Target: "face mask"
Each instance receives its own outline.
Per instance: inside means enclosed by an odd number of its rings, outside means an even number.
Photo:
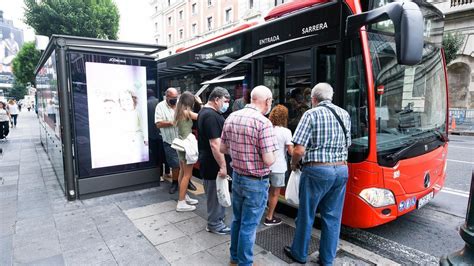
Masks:
[[[271,112],[272,108],[271,104],[265,114],[265,116],[266,116]]]
[[[169,99],[168,102],[170,106],[175,106],[177,102],[177,99]]]
[[[222,107],[221,107],[219,111],[222,113],[224,113],[228,110],[229,106],[229,103],[228,102],[224,102]]]

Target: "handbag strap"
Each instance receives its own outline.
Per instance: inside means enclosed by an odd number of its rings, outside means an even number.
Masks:
[[[348,143],[347,130],[343,123],[341,119],[334,109],[326,105],[319,105],[326,108],[331,111],[332,114],[334,115],[342,129],[344,134],[346,147],[347,147]]]

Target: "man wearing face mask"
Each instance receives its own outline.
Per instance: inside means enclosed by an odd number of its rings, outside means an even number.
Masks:
[[[278,144],[271,121],[264,116],[270,112],[273,99],[271,90],[264,86],[256,86],[251,93],[251,102],[242,109],[231,114],[226,120],[224,124],[221,139],[220,152],[231,155],[233,171],[232,196],[233,218],[231,228],[230,263],[241,265],[253,265],[253,249],[257,228],[264,212],[268,194],[270,167],[275,161],[275,152],[278,148]]]
[[[163,145],[165,153],[165,159],[169,166],[172,170],[172,178],[173,180],[169,190],[169,194],[174,194],[177,190],[178,186],[179,166],[179,161],[177,153],[171,146],[172,142],[178,135],[178,130],[174,123],[176,105],[178,98],[179,94],[177,89],[171,87],[166,90],[165,95],[165,99],[157,104],[155,111],[155,123],[157,128],[159,128],[163,139]]]
[[[225,178],[228,174],[225,156],[220,152],[221,134],[225,119],[222,114],[226,112],[229,107],[230,95],[228,91],[221,87],[216,87],[210,94],[206,105],[201,110],[198,115],[197,123],[198,129],[198,143],[200,167],[200,174],[203,179],[203,183],[207,199],[207,212],[208,214],[206,231],[221,235],[230,234],[230,228],[224,222],[225,212],[225,208],[219,204],[217,196],[216,181],[216,177],[221,178]]]

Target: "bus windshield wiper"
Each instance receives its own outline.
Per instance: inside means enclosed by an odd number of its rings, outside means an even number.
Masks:
[[[437,130],[434,130],[433,132],[437,137],[437,138],[443,142],[448,142],[449,140],[449,138]]]
[[[393,161],[397,161],[411,150],[419,145],[424,144],[428,141],[426,140],[432,139],[433,135],[431,135],[426,137],[417,139],[412,143],[396,152],[392,154],[387,155],[386,158]],[[436,137],[438,139],[445,143],[449,139],[440,132],[436,130],[432,130],[434,131],[425,131],[411,136],[414,136],[421,135],[428,132],[433,133]]]
[[[396,152],[388,155],[385,158],[393,161],[398,161],[399,159],[410,151],[414,148],[423,143],[422,139],[418,140],[416,140],[412,143]]]

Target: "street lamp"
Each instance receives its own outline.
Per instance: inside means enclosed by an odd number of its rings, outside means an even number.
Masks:
[[[465,241],[465,247],[459,251],[452,253],[453,254],[443,256],[440,261],[440,265],[474,265],[474,201],[474,171],[473,169],[472,174],[470,192],[468,204],[465,224],[461,226],[460,230],[460,234],[461,238]]]

